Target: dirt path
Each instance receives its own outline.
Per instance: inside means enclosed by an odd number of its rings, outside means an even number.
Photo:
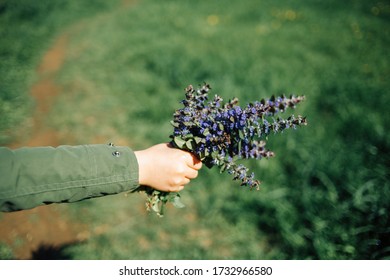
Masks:
[[[66,259],[70,257],[62,254],[62,249],[71,244],[85,241],[92,236],[103,234],[107,231],[107,225],[101,225],[93,227],[71,220],[68,209],[68,205],[52,205],[38,207],[34,209],[10,213],[0,213],[0,243],[7,243],[13,251],[15,259]],[[33,114],[31,135],[25,140],[9,145],[10,148],[17,148],[23,146],[57,146],[61,144],[68,144],[56,129],[50,126],[47,120],[56,101],[56,97],[63,94],[62,89],[55,80],[65,61],[69,39],[83,31],[88,21],[82,20],[67,29],[56,39],[51,47],[46,53],[37,69],[38,81],[31,89],[31,94],[35,102],[35,110]],[[123,0],[119,8],[128,8],[136,3],[136,0]],[[127,145],[127,141],[119,139],[116,144]],[[109,12],[103,13],[97,16],[102,20]]]
[[[90,236],[87,225],[72,222],[66,215],[65,207],[57,205],[49,205],[36,208],[31,210],[9,213],[0,214],[0,242],[6,242],[13,250],[14,256],[19,259],[42,258],[67,258],[60,254],[61,249],[69,244],[82,241]],[[56,130],[50,127],[47,122],[47,117],[58,95],[61,94],[61,89],[55,82],[55,78],[65,59],[67,42],[70,35],[67,33],[60,36],[49,50],[44,56],[37,70],[39,76],[39,80],[30,90],[35,102],[35,111],[33,115],[33,126],[31,136],[28,140],[10,145],[13,149],[22,146],[57,146],[61,144],[60,138]]]

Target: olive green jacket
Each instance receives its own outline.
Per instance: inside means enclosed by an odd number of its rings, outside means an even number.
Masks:
[[[134,152],[127,147],[117,147],[110,145],[86,145],[82,146],[61,146],[56,148],[50,147],[22,148],[14,150],[0,147],[0,211],[12,211],[26,209],[50,203],[73,202],[91,198],[133,190],[138,187],[138,164]]]

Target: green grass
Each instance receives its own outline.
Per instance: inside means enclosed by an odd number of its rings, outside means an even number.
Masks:
[[[28,128],[28,117],[33,108],[32,100],[28,95],[29,89],[36,78],[35,71],[42,56],[53,41],[59,31],[63,31],[65,27],[77,21],[90,18],[97,14],[105,11],[116,5],[120,1],[44,1],[16,0],[0,0],[0,78],[0,144],[5,144],[13,140],[15,136],[15,127]]]
[[[385,259],[390,255],[389,233],[390,185],[389,181],[390,147],[388,106],[390,99],[388,46],[390,42],[389,26],[390,6],[389,2],[349,1],[224,1],[223,5],[216,1],[151,1],[143,0],[128,6],[110,5],[110,9],[96,8],[90,13],[86,4],[70,16],[77,1],[66,1],[67,10],[46,5],[53,17],[44,17],[39,12],[33,20],[34,28],[46,30],[49,21],[60,34],[60,26],[76,24],[83,14],[88,16],[70,36],[65,63],[56,78],[63,91],[50,116],[51,125],[73,144],[95,142],[99,139],[115,140],[124,139],[136,150],[167,140],[172,128],[168,124],[183,95],[183,89],[190,83],[199,84],[207,80],[217,93],[228,99],[237,96],[242,104],[275,94],[288,93],[304,94],[308,99],[297,108],[297,113],[307,116],[309,125],[304,128],[269,137],[269,145],[277,155],[268,161],[249,162],[264,185],[260,192],[245,192],[225,175],[213,170],[202,170],[200,175],[182,194],[187,207],[183,210],[169,209],[164,219],[145,214],[142,195],[117,196],[69,205],[70,213],[86,210],[89,214],[83,219],[92,226],[109,225],[110,230],[84,243],[67,248],[67,252],[75,259]],[[42,31],[38,47],[29,50],[26,56],[29,64],[10,62],[11,74],[3,75],[1,82],[16,90],[3,95],[2,127],[13,128],[15,121],[26,117],[28,86],[32,83],[35,67],[53,37]],[[10,35],[0,49],[7,57],[22,56],[22,49],[5,47],[20,42]],[[32,33],[23,17],[9,17],[3,12],[0,20]],[[15,111],[6,108],[19,105],[23,109]],[[14,13],[20,15],[24,8],[19,6]],[[12,73],[24,73],[15,79]]]

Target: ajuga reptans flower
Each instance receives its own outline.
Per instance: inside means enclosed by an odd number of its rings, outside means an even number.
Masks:
[[[185,89],[185,98],[182,102],[183,107],[175,111],[172,122],[173,132],[170,136],[172,146],[191,152],[197,156],[207,167],[218,167],[221,172],[227,172],[232,175],[232,179],[239,181],[241,186],[245,186],[251,189],[259,189],[260,182],[246,166],[238,163],[238,160],[251,158],[258,159],[274,157],[274,153],[266,148],[266,137],[272,133],[278,133],[288,129],[307,124],[306,117],[290,115],[287,119],[275,116],[289,108],[293,108],[304,99],[304,96],[280,96],[253,102],[240,108],[237,97],[225,102],[221,96],[215,95],[210,98],[211,87],[206,83],[202,86],[195,88],[191,85]],[[148,188],[144,188],[148,195],[147,207],[162,215],[163,207],[167,202],[171,202],[177,207],[183,207],[178,193],[165,193]]]

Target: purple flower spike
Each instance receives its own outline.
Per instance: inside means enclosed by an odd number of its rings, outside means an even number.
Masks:
[[[254,174],[247,175],[248,171],[246,167],[236,164],[236,160],[253,158],[258,159],[274,157],[274,153],[265,148],[266,143],[264,139],[260,140],[271,133],[276,133],[302,125],[306,125],[306,118],[290,116],[288,119],[274,118],[276,114],[283,112],[288,108],[294,108],[300,102],[304,100],[304,96],[277,97],[273,96],[267,100],[263,99],[249,104],[243,108],[238,105],[238,99],[234,98],[224,103],[222,98],[217,95],[209,102],[208,94],[211,88],[207,83],[195,90],[192,84],[186,88],[186,99],[182,101],[185,107],[175,111],[173,121],[174,131],[171,137],[173,146],[195,153],[208,167],[218,166],[222,172],[227,171],[233,175],[234,180],[241,180],[242,185],[258,189],[260,182],[254,179]]]
[[[196,155],[209,168],[216,166],[223,172],[227,172],[233,176],[233,180],[241,181],[240,185],[252,189],[259,189],[260,181],[255,178],[255,173],[250,173],[248,168],[242,164],[236,162],[241,159],[260,159],[273,157],[274,153],[266,148],[265,138],[271,133],[278,133],[290,128],[296,128],[302,125],[306,125],[306,118],[292,115],[286,119],[274,116],[279,113],[283,112],[288,108],[293,108],[304,99],[304,96],[277,97],[273,96],[267,100],[263,99],[249,104],[244,107],[239,107],[237,97],[225,103],[220,96],[216,95],[209,101],[208,94],[212,88],[206,83],[196,89],[191,85],[185,89],[185,98],[181,103],[185,106],[175,111],[171,123],[173,127],[173,132],[170,136],[172,146],[189,151]],[[162,192],[141,186],[139,190],[145,191],[148,195],[147,208],[156,212],[159,216],[163,216],[164,206],[167,202],[171,202],[176,207],[180,208],[185,206],[181,203],[179,193],[172,193]]]

